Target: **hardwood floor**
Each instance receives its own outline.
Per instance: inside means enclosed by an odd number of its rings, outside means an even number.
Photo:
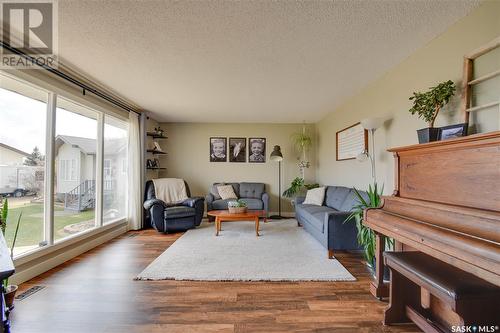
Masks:
[[[358,280],[354,282],[200,282],[178,281],[133,281],[134,277],[182,234],[163,235],[151,230],[136,232],[130,232],[76,258],[20,286],[20,292],[34,285],[46,286],[42,290],[21,301],[16,301],[16,307],[11,317],[14,333],[39,332],[61,332],[68,333],[93,332],[119,333],[128,332],[356,332],[419,332],[415,325],[384,327],[381,323],[383,311],[387,304],[374,299],[368,292],[369,275],[358,254],[340,253],[335,255]]]

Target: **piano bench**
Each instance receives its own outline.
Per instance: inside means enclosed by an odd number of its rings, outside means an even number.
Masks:
[[[389,267],[391,276],[389,305],[385,312],[384,319],[384,324],[406,323],[412,321],[425,332],[450,332],[452,327],[446,327],[446,322],[436,320],[428,309],[423,309],[421,301],[421,288],[425,289],[432,295],[450,307],[459,317],[457,325],[464,326],[473,325],[498,326],[500,319],[497,312],[500,307],[500,288],[471,274],[439,260],[420,252],[384,252],[385,263]]]

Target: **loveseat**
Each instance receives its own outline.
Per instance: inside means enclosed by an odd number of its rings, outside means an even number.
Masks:
[[[206,196],[205,199],[207,206],[207,212],[214,210],[228,210],[228,201],[232,201],[235,199],[230,199],[222,200],[218,192],[217,186],[226,185],[231,185],[237,197],[246,203],[249,210],[265,210],[267,215],[269,204],[269,196],[265,191],[265,183],[240,182],[242,183],[215,183],[210,187],[209,192]]]
[[[296,218],[299,224],[322,244],[328,251],[328,257],[332,260],[334,250],[359,250],[363,248],[357,243],[357,231],[356,224],[352,221],[344,223],[350,214],[350,212],[358,203],[356,195],[352,188],[337,186],[327,186],[325,192],[325,197],[322,206],[303,204],[305,197],[298,197],[295,201],[295,210]],[[367,199],[367,193],[360,191],[360,194]]]

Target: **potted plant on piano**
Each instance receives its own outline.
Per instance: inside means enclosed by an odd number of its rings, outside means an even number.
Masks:
[[[5,292],[5,303],[8,308],[12,310],[15,296],[19,286],[9,284],[9,278],[5,278],[2,282]],[[8,202],[5,198],[0,205],[0,228],[5,239],[6,237],[7,224],[8,210]],[[18,217],[10,250],[11,259],[13,259],[13,253],[15,246],[18,234],[22,213],[22,211]]]
[[[423,119],[428,123],[429,127],[417,130],[419,143],[424,143],[439,140],[440,129],[434,127],[434,123],[439,112],[449,101],[454,94],[455,90],[455,85],[453,81],[449,80],[439,84],[435,87],[431,87],[429,91],[423,93],[421,92],[414,92],[412,97],[408,98],[413,101],[413,106],[409,111],[412,115],[417,114],[419,118]]]
[[[374,275],[375,269],[376,238],[374,232],[363,224],[363,214],[365,209],[370,208],[378,208],[381,204],[381,196],[383,192],[383,185],[380,191],[376,182],[374,185],[369,185],[367,192],[367,198],[363,197],[359,191],[354,187],[354,191],[358,202],[351,212],[351,213],[344,223],[349,222],[355,222],[358,232],[357,239],[358,237],[358,242],[364,249],[364,254],[367,264],[372,270]],[[393,240],[389,238],[386,238],[386,248],[389,249],[393,247]],[[384,279],[389,279],[389,271],[385,272],[384,270]]]

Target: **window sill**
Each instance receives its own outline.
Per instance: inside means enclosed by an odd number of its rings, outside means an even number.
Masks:
[[[29,262],[70,246],[82,241],[92,238],[94,238],[98,235],[104,233],[108,230],[118,228],[127,224],[127,219],[122,219],[107,224],[97,228],[94,228],[84,232],[70,236],[62,240],[58,241],[52,245],[47,245],[36,249],[26,253],[20,255],[14,259],[14,264],[16,267],[25,264]]]

